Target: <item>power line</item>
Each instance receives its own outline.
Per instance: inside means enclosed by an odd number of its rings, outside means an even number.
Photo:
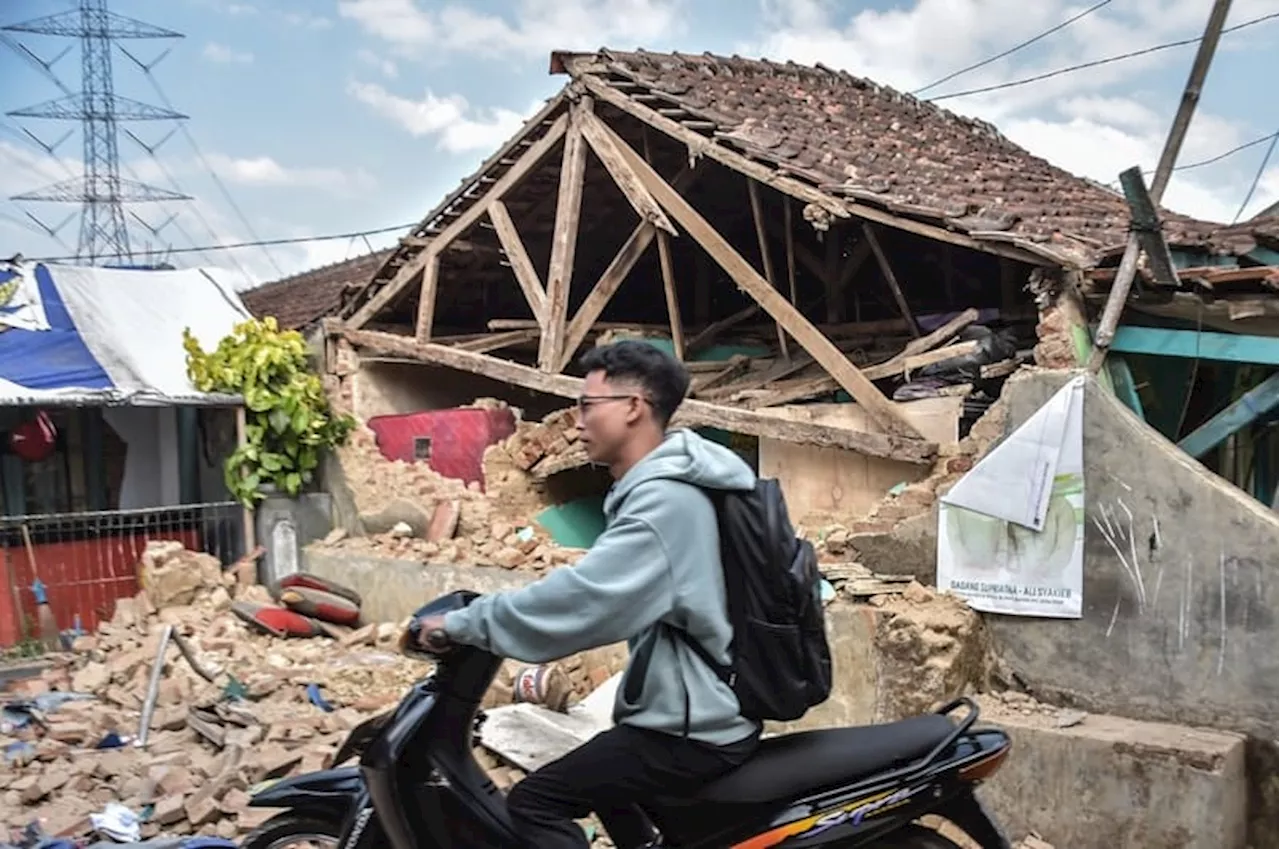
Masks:
[[[1194,169],[1217,163],[1234,155],[1263,143],[1276,139],[1280,133],[1272,133],[1251,140],[1207,159],[1176,166],[1172,170],[1176,172]],[[1119,189],[1120,183],[1118,179],[1112,181],[1106,185]],[[1143,175],[1155,174],[1155,169],[1143,169]]]
[[[1069,73],[1154,53],[1165,50],[1197,43],[1203,40],[1202,36],[1153,46],[1140,50],[1062,68],[1025,78],[988,86],[941,95],[926,99],[931,102],[1007,89],[1041,81]],[[1222,30],[1223,35],[1280,17],[1280,13],[1271,13]]]
[[[912,92],[916,96],[943,83],[1004,58],[1061,30],[1092,13],[1108,5],[1113,0],[1102,0],[1093,6],[1047,30],[1004,51],[987,59],[961,69],[934,81]]]
[[[258,240],[227,244],[210,245],[186,248],[173,248],[171,254],[197,253],[207,251],[213,251],[263,247],[364,237],[405,230],[418,225],[420,222],[415,221],[403,224],[367,230],[327,235]],[[43,257],[33,258],[31,262],[62,262],[76,260],[75,256],[63,256],[61,257]]]
[[[1271,136],[1271,142],[1260,164],[1257,172],[1244,200],[1232,221],[1233,224],[1237,223],[1244,212],[1248,204],[1252,198],[1260,182],[1267,165],[1276,147],[1277,139],[1280,138],[1280,134]]]

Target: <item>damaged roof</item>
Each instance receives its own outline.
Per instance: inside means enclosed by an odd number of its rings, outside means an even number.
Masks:
[[[394,253],[390,248],[303,272],[241,293],[241,301],[256,318],[275,317],[282,329],[303,329],[321,319],[338,313],[347,292],[363,287],[372,275]]]
[[[589,54],[554,53],[551,68],[579,79],[602,82],[651,108],[676,107],[706,123],[708,138],[854,205],[874,206],[906,219],[918,220],[968,234],[974,238],[1059,247],[1083,264],[1091,264],[1108,248],[1126,241],[1130,214],[1122,195],[1093,181],[1072,174],[1014,144],[990,124],[962,116],[864,78],[822,67],[701,54],[600,51]],[[1219,240],[1221,225],[1166,211],[1162,213],[1166,238],[1171,246],[1199,247],[1234,254],[1239,232]],[[1269,229],[1273,243],[1278,222],[1273,218],[1252,221],[1250,230]]]

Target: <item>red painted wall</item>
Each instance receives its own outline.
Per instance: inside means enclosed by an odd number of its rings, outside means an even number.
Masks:
[[[381,416],[368,419],[368,425],[375,434],[380,453],[389,460],[415,461],[414,448],[415,439],[425,437],[432,439],[429,467],[443,476],[483,484],[483,455],[487,447],[511,435],[515,429],[514,415],[509,408],[491,409],[460,408],[456,409]]]
[[[0,573],[0,646],[11,646],[23,637],[23,616],[34,627],[36,612],[35,596],[31,589],[37,573],[45,585],[47,597],[60,629],[72,629],[78,612],[81,626],[87,631],[93,631],[99,622],[113,617],[116,599],[135,596],[139,588],[136,571],[141,555],[149,540],[177,540],[190,550],[201,550],[201,532],[195,528],[186,530],[166,530],[154,535],[144,532],[106,532],[94,537],[69,541],[33,542],[35,571],[25,548],[21,543],[1,549],[3,569]]]

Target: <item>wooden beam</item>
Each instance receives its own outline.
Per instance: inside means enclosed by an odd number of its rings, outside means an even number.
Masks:
[[[546,292],[546,306],[538,359],[539,367],[546,371],[558,371],[565,335],[568,301],[575,257],[585,170],[586,149],[581,130],[584,116],[589,116],[590,102],[585,99],[574,106],[572,121],[566,136],[559,185]]]
[[[661,231],[657,233],[660,264],[666,303],[671,329],[674,353],[677,359],[683,361],[684,357],[684,335],[679,301],[674,276],[669,234]]]
[[[584,138],[611,176],[616,185],[641,219],[648,222],[660,231],[676,236],[676,230],[662,209],[644,187],[638,177],[626,162],[609,137],[600,133],[597,124],[583,122],[581,129]]]
[[[745,290],[809,353],[848,391],[887,432],[908,438],[920,438],[919,432],[902,414],[801,312],[770,286],[732,246],[686,201],[654,171],[624,142],[615,136],[614,141],[658,201],[667,211],[721,266]],[[590,114],[586,120],[599,120]],[[602,123],[603,131],[612,134]]]
[[[426,258],[422,268],[422,279],[415,325],[417,338],[422,341],[428,341],[431,337],[434,319],[438,285],[440,259],[438,250],[429,246],[424,252]]]
[[[539,332],[536,328],[531,330],[520,330],[489,334],[484,334],[477,338],[460,342],[453,346],[458,349],[478,353],[484,353],[530,342],[537,338]]]
[[[878,208],[849,201],[842,201],[799,180],[782,175],[775,168],[762,164],[719,144],[634,100],[608,83],[588,73],[578,73],[573,77],[598,99],[610,104],[687,146],[692,156],[704,155],[726,166],[806,203],[813,203],[840,218],[856,217],[916,234],[936,241],[945,242],[999,256],[1004,256],[1038,266],[1054,267],[1058,264],[1048,258],[1013,244],[978,240],[964,234],[898,216]]]
[[[963,351],[953,351],[947,347],[941,350],[952,352],[936,359],[924,359],[932,349],[952,339],[955,335],[978,319],[980,313],[975,309],[969,308],[929,333],[910,342],[897,355],[882,363],[864,368],[863,372],[870,380],[880,379],[912,368],[916,368],[974,350],[974,345]],[[834,391],[839,386],[829,375],[805,383],[779,390],[776,398],[781,400],[770,399],[763,406],[769,406],[803,400]],[[773,378],[779,379],[786,374]]]
[[[1280,403],[1280,375],[1272,374],[1267,380],[1246,393],[1223,409],[1178,442],[1178,447],[1194,457],[1202,457],[1222,442],[1260,417],[1274,410]]]
[[[793,230],[791,197],[783,194],[786,262],[789,296],[790,302],[794,305],[798,302],[796,271],[795,247]]]
[[[489,203],[487,212],[510,263],[514,274],[534,317],[540,326],[545,323],[546,301],[543,285],[528,255],[527,251],[504,202],[500,199],[494,199]]]
[[[568,117],[562,114],[551,126],[543,137],[526,149],[517,162],[492,184],[488,190],[438,234],[432,242],[437,254],[446,250],[451,242],[486,214],[488,200],[501,198],[530,172],[539,165],[566,133]],[[407,262],[398,270],[393,278],[347,321],[348,326],[355,328],[363,327],[405,287],[426,262],[425,251]]]
[[[632,232],[579,307],[567,328],[557,370],[563,370],[572,359],[578,348],[586,338],[602,312],[655,237],[657,230],[649,221],[642,221]],[[671,182],[679,190],[685,189],[692,182],[695,173],[690,167],[684,166]]]
[[[748,195],[761,258],[761,262],[765,280],[771,288],[776,289],[775,280],[768,248],[768,240],[766,234],[758,183],[747,176]],[[784,358],[790,358],[786,334],[781,323],[775,321],[775,327],[779,344],[779,348]]]
[[[917,338],[921,335],[920,331],[886,255],[871,225],[864,222],[862,227],[865,238],[875,256],[880,269],[908,326],[910,333]]]
[[[673,426],[721,428],[733,432],[772,438],[788,442],[847,449],[870,455],[920,464],[932,463],[938,447],[934,443],[810,422],[794,421],[771,414],[686,399],[672,421]],[[342,327],[336,331],[355,346],[378,355],[396,356],[479,375],[534,391],[575,400],[582,391],[582,379],[558,374],[549,374],[521,364],[433,343],[422,343],[401,335]]]
[[[1116,352],[1244,363],[1275,366],[1280,363],[1277,343],[1275,337],[1250,336],[1189,330],[1176,330],[1125,325],[1117,328],[1110,349]]]

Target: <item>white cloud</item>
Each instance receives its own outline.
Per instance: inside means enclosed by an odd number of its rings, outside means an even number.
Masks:
[[[376,69],[384,76],[390,78],[394,78],[398,77],[398,67],[394,61],[371,50],[365,49],[360,49],[356,55],[359,60],[371,66]]]
[[[245,51],[239,51],[229,46],[214,42],[207,42],[203,48],[202,55],[206,60],[221,64],[251,64],[254,58],[252,53]]]
[[[554,49],[595,49],[606,43],[623,40],[630,44],[665,40],[685,27],[676,0],[517,0],[509,17],[477,11],[461,3],[448,3],[430,10],[417,0],[339,0],[339,15],[357,22],[370,33],[386,41],[404,55],[421,55],[422,48],[431,47],[434,51],[497,55],[540,56]]]
[[[764,26],[757,41],[737,46],[737,53],[808,64],[821,63],[910,92],[1038,34],[1086,9],[1084,0],[922,0],[887,11],[865,10],[850,14],[828,0],[764,0]],[[941,100],[940,106],[995,123],[1010,140],[1070,171],[1110,184],[1121,170],[1136,165],[1155,168],[1177,102],[1149,101],[1133,82],[1152,70],[1184,80],[1196,48],[1189,46],[985,94]],[[1201,34],[1208,13],[1202,0],[1135,0],[1101,9],[1025,50],[927,90],[926,98],[1032,76],[1058,68]],[[1246,152],[1209,168],[1175,173],[1163,200],[1169,208],[1210,220],[1231,220],[1256,171],[1261,149],[1252,159]],[[1178,158],[1182,164],[1215,156],[1265,131],[1214,115],[1209,105],[1201,103]],[[1274,10],[1274,0],[1236,0],[1228,23],[1240,23]],[[1268,37],[1263,26],[1223,37],[1222,51],[1251,37]],[[1275,182],[1263,182],[1249,208],[1259,208],[1276,197]]]
[[[239,3],[228,3],[224,10],[227,14],[235,16],[249,16],[258,14],[258,10],[254,5]]]
[[[311,29],[327,29],[333,26],[333,21],[327,17],[315,16],[305,12],[281,12],[280,16],[284,23],[291,27]]]
[[[474,110],[463,97],[457,95],[440,97],[427,90],[421,99],[416,100],[392,94],[378,84],[353,82],[348,85],[348,93],[383,116],[398,124],[414,136],[430,136],[436,138],[438,147],[452,153],[492,149],[515,133],[536,109],[536,105],[523,114],[507,109]]]
[[[242,157],[238,158],[220,154],[213,154],[206,157],[213,168],[219,175],[235,183],[250,186],[272,186],[316,188],[343,195],[376,187],[376,179],[361,167],[353,171],[326,167],[289,167],[282,165],[270,156]]]

